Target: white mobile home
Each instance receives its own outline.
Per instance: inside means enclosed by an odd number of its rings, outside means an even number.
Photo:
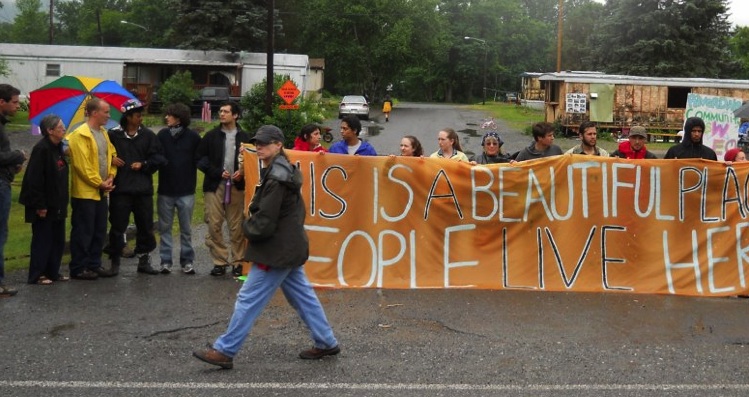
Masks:
[[[240,96],[266,77],[266,54],[260,53],[117,47],[71,46],[14,44],[0,44],[0,58],[7,61],[10,71],[6,81],[20,89],[24,95],[64,75],[79,75],[114,80],[138,95],[144,102],[149,102],[152,93],[160,84],[177,71],[190,70],[197,89],[210,85],[229,86],[232,96]],[[288,54],[274,54],[274,74],[290,75],[304,95],[320,92],[322,88],[322,68],[311,68],[308,55]]]

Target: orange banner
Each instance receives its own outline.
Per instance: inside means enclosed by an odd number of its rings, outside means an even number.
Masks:
[[[306,226],[310,240],[310,258],[305,268],[313,284],[339,288],[462,288],[594,292],[618,292],[710,296],[749,294],[744,274],[749,260],[749,163],[730,166],[717,162],[697,160],[645,160],[635,161],[567,155],[509,165],[472,166],[450,160],[402,157],[371,157],[286,151],[305,176],[303,191],[308,213]],[[259,175],[257,158],[247,150],[245,161],[249,198]]]

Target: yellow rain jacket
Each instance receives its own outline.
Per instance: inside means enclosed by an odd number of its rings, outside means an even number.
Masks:
[[[98,146],[88,124],[84,123],[68,135],[66,139],[69,143],[72,181],[70,195],[73,198],[88,199],[99,201],[102,197],[100,190],[100,185],[103,181],[99,172],[99,165]],[[114,147],[111,143],[107,132],[104,128],[100,128],[107,141],[107,154],[106,158],[109,159],[108,170],[108,176],[115,177],[117,170],[111,161],[116,155],[116,151]]]

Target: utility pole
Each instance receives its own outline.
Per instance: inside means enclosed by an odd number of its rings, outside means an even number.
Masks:
[[[557,62],[556,69],[557,73],[561,72],[562,60],[562,54],[563,32],[563,0],[559,0],[558,13],[558,32],[557,55]]]
[[[101,16],[100,10],[98,7],[96,10],[96,16],[97,28],[98,34],[100,38],[100,45],[104,47],[104,40],[101,27],[101,21],[100,14]]]
[[[268,116],[272,116],[273,112],[274,71],[274,15],[274,0],[267,0],[267,47],[266,70],[266,86],[265,111]]]
[[[54,0],[50,0],[49,13],[49,44],[51,45],[53,44],[54,34],[53,18],[53,14],[54,6],[53,8]]]

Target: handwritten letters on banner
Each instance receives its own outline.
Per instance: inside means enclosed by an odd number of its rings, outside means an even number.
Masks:
[[[401,157],[366,157],[286,151],[305,177],[302,193],[308,212],[306,227],[310,240],[310,258],[305,268],[313,284],[341,288],[466,288],[593,292],[653,293],[682,295],[719,296],[749,293],[745,274],[749,267],[749,163],[730,167],[717,162],[698,160],[625,160],[567,155],[509,165],[474,166],[447,160]],[[245,160],[249,197],[258,178],[257,158],[248,151]]]

